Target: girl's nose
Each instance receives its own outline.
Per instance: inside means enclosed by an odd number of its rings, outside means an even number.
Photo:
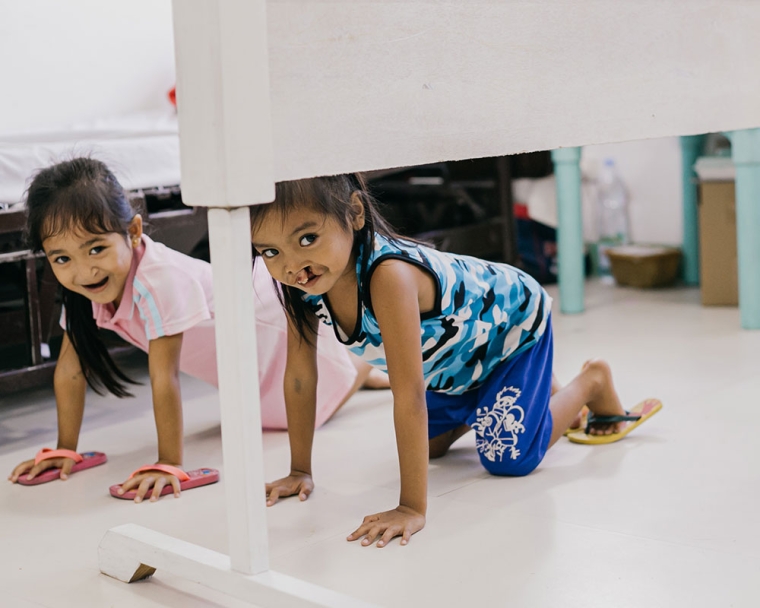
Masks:
[[[97,267],[93,266],[81,266],[77,268],[77,283],[82,284],[89,284],[93,282],[93,279],[96,279],[99,273]]]
[[[289,261],[284,265],[285,274],[291,282],[296,274],[303,266],[293,262]]]

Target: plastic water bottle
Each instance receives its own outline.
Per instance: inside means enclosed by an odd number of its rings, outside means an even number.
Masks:
[[[609,258],[605,252],[608,248],[629,243],[628,197],[625,187],[617,172],[613,158],[609,158],[605,160],[597,179],[597,216],[598,238],[597,250],[599,275],[609,276],[611,272]]]

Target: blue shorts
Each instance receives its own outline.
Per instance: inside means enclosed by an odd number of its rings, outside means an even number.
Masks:
[[[551,322],[549,317],[544,335],[532,347],[496,367],[481,387],[460,395],[451,395],[430,391],[426,393],[428,415],[429,439],[465,424],[472,427],[476,434],[476,447],[482,463],[488,472],[495,475],[523,476],[533,471],[542,460],[548,448],[552,430],[552,419],[549,407],[551,392],[553,345]]]

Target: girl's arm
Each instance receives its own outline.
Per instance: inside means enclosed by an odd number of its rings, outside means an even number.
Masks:
[[[87,384],[76,351],[65,332],[54,374],[54,389],[56,401],[58,424],[58,441],[57,448],[76,451],[83,417]],[[30,480],[49,468],[61,468],[60,478],[66,480],[75,462],[68,458],[56,458],[42,461],[36,466],[33,459],[19,464],[13,471],[9,479],[15,483],[22,474],[27,474]]]
[[[150,340],[148,353],[150,378],[154,411],[158,440],[158,463],[181,467],[183,460],[183,420],[179,373],[180,356],[183,336],[182,333]],[[166,484],[173,485],[175,497],[180,493],[179,481],[176,476],[161,472],[148,471],[138,474],[121,485],[120,494],[136,488],[135,502],[141,502],[152,488],[151,501],[157,500]]]
[[[54,389],[56,400],[58,423],[58,449],[68,449],[76,452],[83,416],[87,383],[81,368],[79,358],[73,345],[65,331],[54,374]]]
[[[180,356],[183,337],[182,333],[155,339],[149,342],[149,371],[158,441],[158,463],[181,466],[183,461],[183,417],[179,374]]]
[[[379,536],[378,546],[382,547],[396,536],[402,536],[401,544],[406,544],[411,536],[424,527],[427,502],[427,471],[429,454],[426,404],[420,341],[420,295],[429,279],[422,271],[402,261],[393,260],[382,263],[373,274],[370,289],[374,311],[381,330],[394,402],[394,418],[401,479],[399,506],[394,510],[366,517],[362,525],[347,538],[353,541],[365,535],[362,544],[369,545]]]
[[[316,415],[316,399],[318,375],[317,368],[317,320],[313,318],[309,331],[309,339],[310,343],[300,337],[296,328],[288,317],[287,358],[284,379],[284,391],[291,456],[291,471],[287,477],[266,485],[268,507],[275,504],[278,498],[298,494],[301,500],[306,500],[313,489],[311,461]]]

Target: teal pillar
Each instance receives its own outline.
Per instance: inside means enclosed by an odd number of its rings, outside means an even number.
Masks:
[[[680,137],[682,157],[683,223],[683,280],[688,285],[699,285],[699,246],[698,223],[698,193],[697,176],[693,168],[696,161],[701,152],[706,136],[702,135]]]
[[[558,247],[560,311],[567,314],[584,312],[584,265],[581,196],[580,148],[563,148],[552,151],[557,193],[558,229]]]
[[[760,329],[760,128],[755,128],[731,132],[732,155],[736,170],[736,210],[739,290],[739,303],[742,329]]]

